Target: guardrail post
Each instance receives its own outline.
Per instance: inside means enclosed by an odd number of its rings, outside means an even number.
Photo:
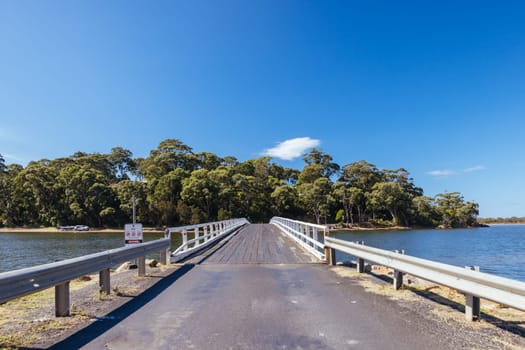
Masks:
[[[64,283],[55,286],[55,313],[56,317],[65,317],[70,315],[70,297],[69,293],[70,289],[69,286],[70,282],[68,281]]]
[[[394,269],[393,279],[393,283],[395,290],[398,290],[402,288],[403,284],[403,272],[395,270]],[[401,254],[403,253],[398,250],[395,250],[395,253]]]
[[[480,319],[480,298],[470,294],[465,294],[465,316],[466,320],[471,321]],[[467,269],[475,271],[479,271],[479,266],[465,266]]]
[[[357,266],[356,266],[358,274],[359,273],[364,273],[365,269],[365,260],[362,258],[358,258],[357,261]]]
[[[145,256],[141,256],[137,259],[138,261],[138,276],[142,277],[145,276],[146,272]]]
[[[110,269],[108,268],[103,270],[99,271],[99,282],[100,292],[105,294],[108,295],[110,294]]]

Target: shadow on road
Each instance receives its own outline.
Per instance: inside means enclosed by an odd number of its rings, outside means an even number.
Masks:
[[[96,321],[49,348],[54,350],[61,349],[76,349],[85,345],[113,327],[142,307],[152,300],[176,281],[191,270],[195,265],[189,264],[181,267],[169,275],[163,278],[154,285],[115,310],[100,318]]]

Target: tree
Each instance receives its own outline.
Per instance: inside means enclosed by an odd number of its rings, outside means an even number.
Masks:
[[[183,187],[181,193],[181,198],[191,207],[197,208],[205,215],[201,215],[202,218],[206,220],[212,220],[215,218],[217,199],[219,190],[214,182],[210,179],[208,170],[204,169],[200,169],[192,172],[189,178],[187,178],[182,181]]]
[[[115,178],[120,180],[124,179],[128,179],[128,173],[134,174],[136,168],[136,164],[132,158],[132,152],[128,150],[121,147],[115,147],[111,149],[111,152],[108,156],[109,163],[111,167],[112,174]]]
[[[340,166],[334,162],[332,156],[319,150],[315,148],[312,148],[309,153],[303,156],[303,160],[309,165],[315,164],[320,166],[322,170],[322,176],[329,178],[340,170]]]
[[[354,189],[354,204],[358,212],[358,221],[361,222],[365,221],[369,211],[367,199],[369,199],[374,185],[382,180],[382,173],[375,165],[362,160],[360,161],[351,163],[342,167],[342,174],[339,181],[343,182],[349,187]]]
[[[177,223],[177,208],[183,189],[184,180],[188,178],[190,172],[180,168],[178,168],[164,175],[157,180],[150,183],[150,195],[148,196],[149,206],[154,218],[154,222],[158,225],[162,224],[167,225],[171,225]]]
[[[1,154],[0,155],[0,173],[6,173],[7,171],[7,166],[5,164],[5,160]]]
[[[376,209],[386,209],[390,214],[394,225],[400,224],[402,215],[401,210],[406,207],[407,200],[409,202],[409,197],[400,184],[396,182],[379,182],[374,185],[369,197],[371,205]]]
[[[465,202],[460,193],[456,192],[452,192],[450,193],[438,194],[436,197],[436,211],[440,214],[442,226],[446,228],[453,227],[464,227],[477,224],[476,218],[479,213],[478,204],[473,202]]]
[[[333,185],[332,192],[332,196],[335,202],[339,204],[343,207],[344,221],[346,223],[354,223],[353,219],[352,210],[353,206],[358,203],[359,197],[355,195],[356,188],[349,187],[343,182],[338,181]]]
[[[330,180],[325,177],[320,177],[312,183],[302,183],[297,186],[299,201],[306,212],[312,214],[315,218],[318,225],[322,216],[328,215],[328,204],[331,187]]]
[[[274,189],[270,196],[272,200],[272,207],[274,211],[274,215],[278,216],[293,217],[297,215],[298,209],[296,204],[297,198],[297,193],[296,188],[288,185],[281,185]]]

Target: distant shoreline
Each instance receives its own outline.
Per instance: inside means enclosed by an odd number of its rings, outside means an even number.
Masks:
[[[359,231],[403,231],[407,230],[420,229],[418,228],[409,227],[401,226],[395,226],[391,227],[360,227],[344,228],[330,227],[330,230],[333,231],[354,232]]]
[[[0,233],[61,233],[79,234],[77,235],[95,233],[93,234],[114,233],[124,233],[124,228],[94,228],[87,231],[62,231],[54,227],[33,228],[21,227],[15,227],[13,228],[5,227],[0,228]],[[143,229],[145,233],[162,233],[165,231],[154,228],[150,228],[146,227]]]

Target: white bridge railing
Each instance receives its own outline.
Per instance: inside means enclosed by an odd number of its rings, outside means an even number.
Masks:
[[[182,243],[179,247],[175,249],[171,255],[171,262],[177,262],[187,257],[192,254],[205,248],[241,227],[250,223],[244,218],[220,221],[186,226],[168,228],[166,231],[170,233],[180,233],[182,236]],[[188,239],[188,236],[193,237],[192,239]]]
[[[341,251],[352,256],[358,257],[357,267],[359,272],[364,272],[364,260],[370,261],[394,269],[394,285],[397,289],[401,287],[404,273],[419,277],[425,280],[449,287],[465,294],[466,298],[465,315],[468,321],[480,316],[480,298],[489,300],[521,310],[525,312],[525,283],[518,281],[481,272],[474,270],[470,267],[463,268],[410,256],[399,253],[371,247],[330,237],[325,237],[325,244],[330,250],[329,264],[335,265],[335,250]]]
[[[321,260],[325,260],[325,252],[324,237],[329,236],[329,228],[326,226],[313,224],[295,220],[279,217],[273,217],[269,223],[276,226],[297,242],[301,246]]]

